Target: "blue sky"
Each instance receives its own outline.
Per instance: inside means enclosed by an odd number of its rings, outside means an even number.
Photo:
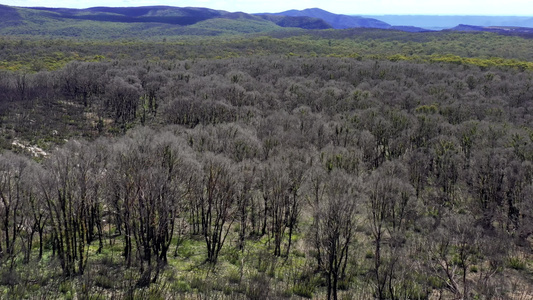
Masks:
[[[234,0],[208,0],[186,1],[152,0],[88,0],[84,1],[74,0],[0,0],[1,4],[16,6],[34,6],[80,8],[84,8],[96,6],[111,6],[115,7],[128,6],[167,5],[182,7],[191,6],[218,9],[234,12],[241,11],[249,13],[268,12],[280,12],[285,10],[318,7],[334,13],[360,15],[404,14],[449,15],[500,15],[533,16],[533,0],[527,0],[442,0],[438,1],[424,0],[378,0],[370,1],[366,0],[306,1],[299,0],[293,1],[270,0],[266,1]]]

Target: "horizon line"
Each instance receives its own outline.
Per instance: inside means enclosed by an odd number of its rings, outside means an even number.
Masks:
[[[184,8],[203,8],[215,10],[225,11],[233,13],[241,12],[249,14],[264,14],[279,13],[292,10],[301,11],[311,9],[319,9],[334,14],[352,16],[426,16],[449,17],[514,17],[533,18],[533,14],[526,15],[510,14],[469,14],[459,13],[455,14],[423,13],[351,13],[336,13],[317,7],[312,7],[300,9],[295,8],[276,12],[257,12],[235,11],[231,11],[222,9],[218,9],[202,6],[184,6],[162,5],[151,5],[129,6],[93,6],[81,8],[54,6],[18,6],[2,4],[0,2],[0,6],[4,6],[33,9],[34,8],[43,8],[66,9],[76,9],[81,10],[95,8],[130,8],[153,7],[161,7]]]

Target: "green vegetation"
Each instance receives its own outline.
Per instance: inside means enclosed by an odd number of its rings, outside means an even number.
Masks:
[[[402,60],[423,63],[447,63],[478,66],[483,68],[494,67],[525,69],[531,69],[533,57],[530,50],[533,45],[533,40],[498,35],[490,33],[405,33],[393,31],[366,29],[344,30],[342,35],[333,30],[317,31],[308,31],[293,29],[286,29],[270,36],[259,36],[253,35],[246,37],[234,34],[237,28],[251,32],[256,30],[254,26],[250,27],[244,26],[241,20],[214,19],[191,26],[195,30],[205,26],[206,30],[212,30],[208,24],[225,23],[225,32],[233,34],[216,37],[199,37],[176,35],[166,35],[162,32],[133,30],[150,37],[151,41],[123,38],[117,41],[105,40],[70,40],[38,39],[22,40],[16,37],[0,37],[0,69],[36,71],[57,69],[70,61],[84,61],[121,60],[125,59],[159,61],[205,58],[209,59],[248,56],[289,55],[303,57],[321,57],[326,56],[397,61]],[[258,26],[264,26],[259,21]]]
[[[240,19],[212,19],[196,23],[196,24],[189,26],[189,28],[194,29],[211,29],[215,28],[221,32],[221,34],[244,34],[262,32],[280,30],[281,28],[270,22],[262,20],[251,20],[242,18]]]

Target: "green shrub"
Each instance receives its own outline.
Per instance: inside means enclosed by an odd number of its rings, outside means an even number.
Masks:
[[[248,298],[253,300],[254,299],[267,299],[270,292],[270,280],[266,277],[264,273],[260,273],[253,276],[250,279],[247,285],[245,293]]]
[[[292,253],[293,253],[295,257],[304,258],[306,257],[305,252],[301,251],[297,249],[293,250]]]
[[[147,294],[141,296],[142,299],[153,300],[165,300],[166,298],[165,293],[166,295],[164,287],[163,287],[159,285],[151,285],[149,289]]]
[[[70,282],[66,281],[62,282],[61,282],[59,286],[59,292],[63,294],[67,294],[67,293],[71,292],[72,288],[72,286]]]
[[[172,289],[175,291],[182,293],[186,293],[191,291],[191,287],[187,282],[183,281],[179,280],[181,281],[176,281],[174,284],[173,282]]]
[[[231,286],[229,285],[224,285],[222,289],[222,291],[224,294],[225,295],[229,295],[233,294],[233,290]]]
[[[105,268],[114,267],[115,265],[115,261],[114,261],[112,256],[108,255],[104,255],[104,256],[100,258],[100,262],[103,266]]]
[[[225,256],[229,263],[236,266],[240,266],[240,251],[232,248],[233,249],[228,249],[228,250]]]
[[[180,257],[189,258],[193,256],[194,254],[194,248],[190,243],[186,242],[185,242],[178,248],[177,252]]]
[[[27,289],[22,285],[18,285],[5,290],[5,293],[0,293],[0,299],[24,299],[28,297],[27,293]],[[7,297],[1,297],[5,295]]]
[[[292,291],[294,294],[302,297],[312,299],[315,291],[315,286],[311,284],[309,283],[311,282],[305,282],[303,283],[298,283],[293,287]]]
[[[338,281],[338,289],[341,290],[348,290],[350,287],[351,286],[350,281],[348,278],[345,278]]]
[[[291,288],[287,288],[282,291],[281,296],[285,298],[291,298],[293,294],[293,292]]]
[[[193,277],[190,283],[190,287],[193,289],[195,289],[199,294],[208,290],[208,283],[201,278],[197,276],[196,276],[194,277]]]
[[[106,289],[110,289],[114,288],[114,280],[110,278],[105,275],[97,275],[94,280],[96,286]]]
[[[510,257],[508,261],[508,266],[513,269],[518,270],[523,270],[526,268],[526,264],[521,258],[517,257]]]
[[[237,284],[241,282],[241,275],[239,271],[240,270],[233,269],[231,270],[230,270],[227,276],[228,281],[233,284]]]
[[[444,285],[444,284],[443,280],[436,276],[429,276],[427,279],[429,286],[435,289],[441,289]]]

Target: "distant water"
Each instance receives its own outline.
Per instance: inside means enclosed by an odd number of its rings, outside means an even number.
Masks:
[[[448,15],[445,16],[427,15],[362,15],[365,17],[374,18],[394,26],[413,26],[427,29],[438,30],[451,28],[461,24],[480,26],[504,26],[533,27],[533,16],[528,17],[526,16],[464,16],[456,15],[458,16]]]

